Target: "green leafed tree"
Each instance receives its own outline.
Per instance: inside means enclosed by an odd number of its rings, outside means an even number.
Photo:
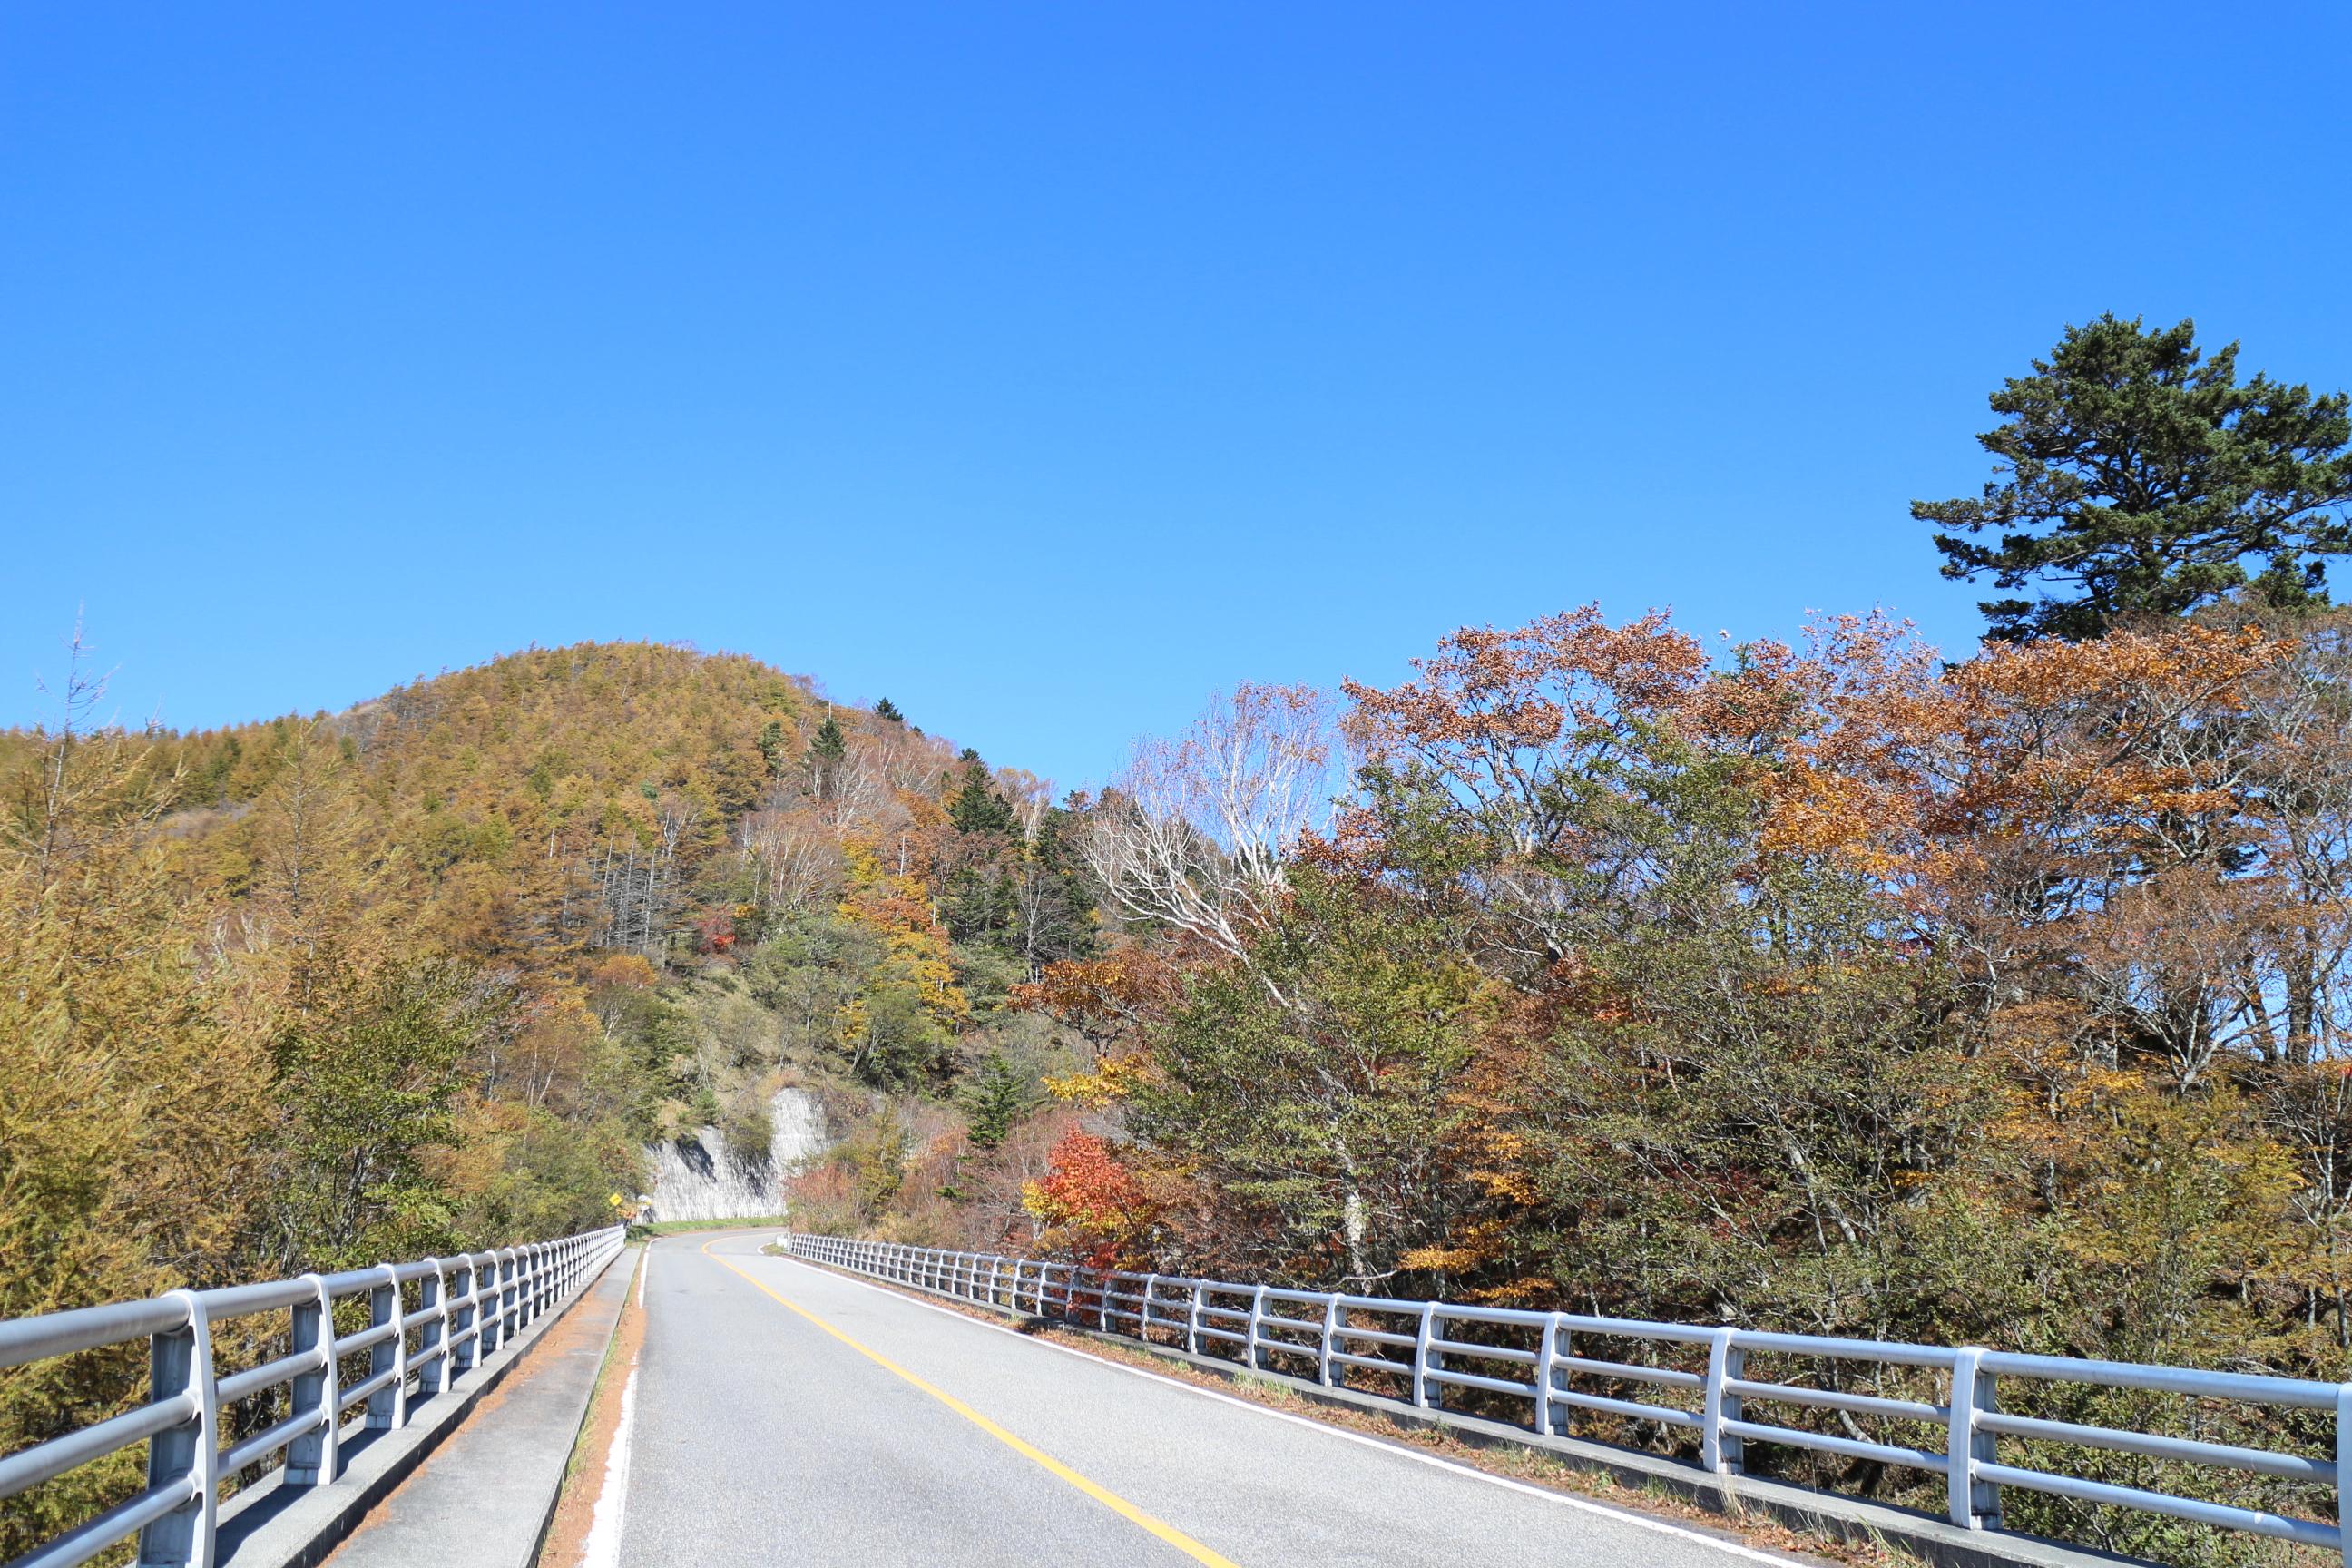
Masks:
[[[1982,601],[1994,638],[2097,637],[2122,619],[2180,616],[2252,582],[2263,603],[2291,608],[2326,603],[2325,558],[2351,550],[2352,426],[2345,393],[2320,395],[2258,374],[2239,382],[2236,342],[2207,354],[2199,349],[2190,320],[2158,331],[2108,314],[2075,328],[2026,376],[2011,378],[1989,400],[2003,423],[1978,437],[1998,464],[1980,498],[1913,502],[1914,519],[1936,524],[1947,578],[1990,578],[2003,591],[2042,586],[2042,594]]]
[[[1154,1070],[1128,1100],[1129,1132],[1190,1177],[1210,1215],[1207,1267],[1249,1270],[1253,1276],[1377,1285],[1409,1268],[1411,1253],[1447,1240],[1478,1196],[1472,1184],[1446,1178],[1465,1166],[1477,1119],[1463,1095],[1475,1047],[1479,977],[1458,957],[1458,931],[1377,886],[1301,867],[1283,904],[1255,935],[1246,961],[1212,964],[1186,974],[1182,998],[1151,1034]]]

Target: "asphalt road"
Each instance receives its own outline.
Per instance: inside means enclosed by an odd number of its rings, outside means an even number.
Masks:
[[[619,1553],[624,1568],[666,1568],[679,1563],[875,1565],[1221,1564],[1475,1565],[1492,1563],[1690,1568],[1791,1562],[1677,1526],[1522,1487],[1063,1350],[799,1262],[759,1255],[764,1237],[737,1235],[708,1244],[680,1237],[656,1242],[645,1284],[647,1304]]]

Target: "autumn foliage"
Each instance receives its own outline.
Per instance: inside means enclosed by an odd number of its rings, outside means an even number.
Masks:
[[[1087,1254],[1174,1271],[1696,1321],[2268,1369],[2334,1380],[2352,1369],[2352,1096],[2342,1064],[2352,1050],[2352,672],[2343,617],[2280,618],[2226,605],[2198,620],[2119,627],[2096,641],[1999,644],[1949,665],[1887,616],[1823,618],[1800,641],[1707,648],[1656,614],[1613,626],[1593,608],[1450,636],[1396,688],[1345,687],[1356,772],[1330,821],[1299,836],[1231,949],[1130,921],[1134,940],[1162,955],[1149,987],[1123,983],[1132,963],[1053,969],[1024,997],[1093,1037],[1103,1068],[1073,1091],[1118,1109],[1125,1143],[1071,1170],[1116,1170],[1153,1201],[1084,1231]],[[2038,1521],[2124,1547],[2210,1554],[2222,1547],[2050,1504]]]

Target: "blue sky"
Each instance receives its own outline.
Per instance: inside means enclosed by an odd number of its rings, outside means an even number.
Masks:
[[[646,637],[750,652],[1068,784],[1099,778],[1137,733],[1172,728],[1233,680],[1389,680],[1453,626],[1510,623],[1597,598],[1615,616],[1667,605],[1694,630],[1785,636],[1812,609],[1896,608],[1949,648],[1973,637],[1975,592],[1942,582],[1907,501],[1974,490],[1986,392],[2099,310],[2198,321],[2275,375],[2352,385],[2343,87],[2352,14],[2342,6],[146,6],[0,4],[0,722],[32,721],[79,603],[126,717],[192,726],[348,704],[401,680],[533,643]]]

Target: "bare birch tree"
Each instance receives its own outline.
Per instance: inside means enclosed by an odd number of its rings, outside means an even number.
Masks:
[[[1171,927],[1235,957],[1246,953],[1245,933],[1285,887],[1284,858],[1302,833],[1326,817],[1334,788],[1335,726],[1330,699],[1310,687],[1245,684],[1223,696],[1180,737],[1140,742],[1084,835],[1084,853],[1122,916],[1133,921]]]

